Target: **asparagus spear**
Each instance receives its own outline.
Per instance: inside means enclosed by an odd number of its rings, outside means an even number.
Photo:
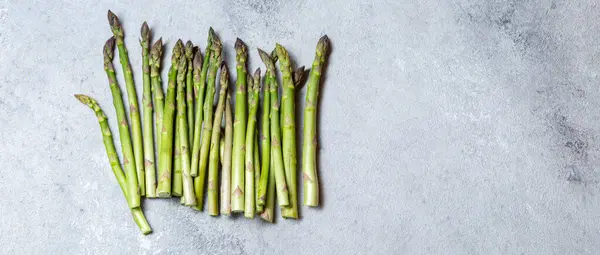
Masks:
[[[153,111],[150,74],[149,45],[149,35],[150,33],[149,28],[146,22],[144,22],[141,28],[141,37],[140,42],[142,49],[143,93],[143,98],[142,102],[143,106],[143,142],[145,182],[145,193],[147,197],[156,197],[155,178],[154,152]]]
[[[271,157],[273,158],[273,169],[276,187],[277,200],[280,207],[285,207],[289,205],[289,197],[284,168],[281,147],[280,115],[278,95],[278,82],[275,76],[276,72],[274,63],[269,54],[259,49],[259,55],[266,66],[268,71],[267,74],[267,80],[269,83],[269,99],[271,107],[270,120]]]
[[[143,160],[144,155],[143,151],[142,130],[138,104],[138,100],[134,82],[132,69],[130,64],[127,50],[124,44],[124,34],[117,16],[109,10],[108,13],[108,18],[109,24],[116,40],[116,44],[118,49],[120,61],[123,70],[130,107],[130,116],[132,128],[134,158],[130,158],[134,162],[137,175],[140,195],[145,196],[145,177]]]
[[[303,143],[302,162],[304,201],[305,205],[314,207],[319,205],[319,196],[316,157],[317,145],[317,131],[316,129],[317,119],[316,115],[319,85],[323,66],[326,60],[326,55],[329,45],[329,40],[326,34],[319,41],[317,45],[315,58],[313,62],[306,94],[306,98],[304,112]]]
[[[224,141],[221,142],[223,152],[221,158],[222,171],[221,178],[221,203],[221,214],[228,215],[231,213],[231,164],[233,137],[233,125],[231,105],[230,99],[230,95],[228,92],[227,96],[225,108],[225,122]]]
[[[177,64],[181,56],[181,49],[183,46],[182,40],[178,40],[173,50],[171,68],[169,73],[169,77],[167,93],[163,115],[163,124],[161,130],[161,144],[159,157],[158,180],[158,185],[157,192],[159,197],[171,197],[171,177],[173,149],[173,129],[175,106],[176,82],[177,68]]]
[[[180,140],[181,135],[179,127],[180,126],[179,122],[175,119],[174,128],[174,142],[173,155],[174,153],[173,160],[173,171],[172,182],[171,195],[174,196],[179,197],[183,196],[183,185],[182,172],[181,147],[181,138]],[[178,112],[178,109],[175,110]]]
[[[180,146],[179,148],[181,161],[182,171],[183,197],[185,205],[192,206],[196,204],[196,200],[194,190],[194,185],[193,180],[190,174],[190,162],[188,128],[188,120],[187,115],[186,102],[186,78],[189,78],[190,72],[187,72],[189,60],[181,57],[178,68],[177,85],[177,120],[178,130],[180,135],[179,140]]]
[[[270,146],[270,124],[269,120],[270,108],[270,100],[269,85],[271,77],[270,71],[267,69],[265,77],[263,93],[263,110],[261,122],[261,152],[262,158],[261,165],[262,167],[259,184],[258,183],[257,201],[257,205],[264,206],[267,198],[266,196],[267,190],[267,182],[269,178],[270,156],[271,147]]]
[[[244,212],[244,192],[245,188],[244,177],[245,151],[245,145],[247,117],[247,98],[246,87],[247,71],[246,67],[247,55],[247,49],[244,43],[241,39],[237,38],[235,45],[236,55],[236,73],[237,71],[234,125],[233,123],[234,133],[234,137],[232,155],[232,176],[231,191],[232,195],[231,202],[231,208],[233,212]]]
[[[295,118],[295,111],[294,84],[292,78],[292,68],[287,50],[279,44],[277,44],[276,48],[283,80],[282,89],[282,100],[283,122],[282,126],[283,142],[282,147],[283,157],[286,179],[288,185],[290,198],[290,206],[286,208],[282,208],[282,216],[285,218],[298,218],[297,194],[296,151],[296,141]]]
[[[199,182],[196,186],[202,196],[198,197],[198,205],[202,210],[204,189],[207,172],[209,148],[211,137],[213,118],[213,106],[215,90],[215,85],[217,73],[220,64],[222,60],[222,54],[221,56],[222,46],[221,42],[215,35],[213,38],[212,49],[208,79],[208,84],[207,91],[204,103],[204,123],[202,133],[202,142],[200,152],[200,163],[198,181]]]
[[[254,149],[253,148],[254,165],[253,163],[254,169],[254,190],[256,213],[260,213],[264,210],[264,205],[258,205],[256,201],[258,201],[258,193],[260,177],[260,162],[258,140],[258,134],[256,126],[255,128]],[[258,110],[258,102],[257,104],[257,112]]]
[[[254,79],[248,77],[249,92],[248,103],[249,106],[248,119],[246,131],[246,140],[245,145],[246,149],[245,154],[246,167],[245,182],[245,207],[244,214],[246,218],[253,218],[255,213],[255,192],[254,183],[255,179],[254,172],[254,143],[256,135],[255,131],[256,123],[256,116],[258,101],[258,93],[260,81],[260,68],[258,68],[254,75]]]
[[[229,83],[229,76],[226,64],[223,62],[221,66],[220,85],[220,89],[218,103],[213,123],[210,150],[210,162],[208,168],[208,189],[207,193],[208,199],[208,210],[210,215],[215,216],[219,215],[218,196],[219,189],[218,188],[218,173],[221,129],[221,124],[223,117],[223,112],[226,104],[225,99]]]
[[[119,132],[121,143],[124,160],[123,163],[126,171],[126,175],[133,177],[127,179],[127,187],[128,200],[130,208],[135,208],[140,207],[140,198],[138,190],[137,174],[133,160],[134,156],[125,109],[121,93],[120,87],[118,86],[114,68],[112,62],[114,51],[115,38],[111,37],[105,44],[103,49],[104,65],[113,98],[113,103],[116,111],[117,119],[119,123]]]
[[[185,54],[187,61],[186,87],[186,91],[185,93],[186,97],[187,117],[188,136],[189,140],[188,143],[189,145],[193,144],[193,133],[194,117],[195,113],[194,112],[194,98],[193,71],[193,67],[194,47],[191,41],[188,40],[186,44],[185,50]]]
[[[111,168],[128,203],[131,204],[130,198],[132,197],[128,195],[129,187],[128,189],[129,184],[126,177],[123,173],[113,141],[112,134],[106,116],[98,104],[93,98],[79,94],[74,95],[78,100],[92,109],[95,113],[101,128],[101,130],[106,151],[111,167]],[[152,230],[145,217],[140,207],[135,208],[131,208],[131,212],[136,223],[141,231],[145,235],[150,234]],[[137,192],[134,194],[139,198]],[[132,177],[132,179],[137,179],[136,177]]]
[[[263,220],[273,223],[273,218],[275,199],[275,182],[274,171],[269,171],[269,177],[267,191],[267,197],[264,209],[260,216]],[[272,170],[273,166],[273,157],[270,157],[270,167]],[[270,151],[266,153],[270,153]]]
[[[202,57],[199,51],[196,54],[194,61],[194,85],[198,93],[196,93],[196,102],[194,131],[194,135],[192,149],[192,156],[191,175],[195,177],[198,176],[199,161],[199,157],[201,145],[201,130],[203,123],[204,94],[206,86],[206,77],[209,65],[210,65],[209,61],[211,56],[211,50],[213,37],[215,37],[212,27],[209,30],[208,35],[207,46],[205,52],[204,61],[202,61]],[[200,191],[196,190],[198,197]]]
[[[162,120],[164,105],[164,97],[160,75],[160,61],[162,53],[162,37],[157,42],[155,42],[150,53],[151,56],[149,61],[151,81],[151,92],[154,96],[155,120],[156,125],[154,129],[156,136],[155,138],[158,151],[160,147],[160,127],[162,127]],[[157,161],[155,160],[150,172],[146,170],[146,197],[157,197],[156,190],[156,169]],[[154,133],[150,135],[154,137]],[[154,159],[154,152],[152,156]]]

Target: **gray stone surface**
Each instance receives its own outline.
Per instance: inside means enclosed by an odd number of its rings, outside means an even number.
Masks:
[[[511,1],[366,1],[246,1],[227,0],[205,2],[114,3],[90,1],[3,1],[0,5],[0,181],[4,196],[0,205],[0,245],[2,252],[69,254],[95,253],[312,254],[398,254],[594,254],[600,249],[600,171],[600,110],[599,71],[600,11],[597,1]],[[236,37],[243,38],[250,47],[272,48],[276,40],[289,48],[297,64],[310,65],[317,39],[326,32],[334,43],[320,104],[320,174],[323,185],[323,207],[317,210],[302,208],[300,221],[279,220],[273,225],[236,217],[213,218],[178,205],[176,200],[147,200],[144,208],[155,233],[142,237],[131,219],[121,192],[109,169],[97,123],[90,110],[74,100],[73,93],[85,93],[97,98],[108,114],[115,133],[116,122],[100,54],[104,42],[111,34],[105,16],[109,8],[122,18],[139,92],[141,96],[139,26],[146,19],[156,36],[162,36],[170,50],[177,38],[190,39],[204,47],[207,28],[212,25],[224,42],[226,58],[233,68],[233,43]],[[254,50],[249,65],[252,69],[263,66]]]

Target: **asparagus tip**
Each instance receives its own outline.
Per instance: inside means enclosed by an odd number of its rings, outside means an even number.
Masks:
[[[153,50],[161,50],[163,46],[162,37],[161,37],[153,44],[152,49]]]
[[[255,72],[254,75],[254,77],[259,76],[260,77],[261,70],[260,67],[258,67]]]
[[[109,25],[112,27],[115,26],[119,26],[119,23],[118,18],[109,8],[108,12],[107,16],[108,16]]]
[[[325,35],[320,38],[318,43],[317,46],[317,50],[322,53],[325,54],[323,53],[327,52],[329,47],[330,41],[327,35]]]
[[[236,41],[234,46],[237,53],[239,54],[244,53],[246,52],[246,48],[245,44],[240,38],[236,38]]]
[[[75,94],[74,96],[82,103],[87,105],[91,105],[89,104],[91,103],[93,99],[88,96],[81,94]]]
[[[141,28],[141,35],[143,40],[147,40],[149,39],[149,35],[150,31],[149,32],[149,27],[146,21],[144,21]]]
[[[209,42],[215,35],[214,29],[213,29],[211,25],[209,28],[208,37]]]
[[[185,45],[185,52],[186,58],[191,59],[192,59],[193,55],[193,42],[192,44],[191,40],[188,40]]]
[[[202,67],[202,63],[203,61],[201,52],[199,50],[194,54],[193,63],[194,68],[199,69],[203,68]]]
[[[112,60],[113,58],[115,41],[115,37],[113,36],[106,41],[106,42],[103,49],[104,56]]]
[[[303,84],[302,80],[305,73],[305,66],[301,66],[295,70],[293,74],[292,79],[294,83],[294,87],[299,87]]]

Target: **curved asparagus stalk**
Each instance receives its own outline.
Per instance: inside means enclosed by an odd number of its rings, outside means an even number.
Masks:
[[[314,207],[319,205],[319,196],[316,158],[317,146],[317,115],[316,117],[318,95],[320,79],[323,66],[326,60],[326,55],[329,45],[329,39],[325,34],[319,41],[316,48],[316,53],[311,70],[306,94],[306,98],[304,112],[303,143],[302,162],[304,201],[305,205]]]
[[[140,198],[138,190],[137,174],[133,160],[134,156],[125,109],[121,93],[120,87],[118,86],[114,68],[112,62],[114,51],[115,38],[111,37],[106,43],[103,49],[104,65],[111,91],[114,105],[119,125],[119,132],[123,155],[123,164],[125,168],[127,177],[132,176],[132,178],[127,178],[127,190],[129,195],[127,198],[130,208],[135,208],[140,207]]]
[[[175,106],[176,82],[177,68],[177,64],[181,56],[181,49],[183,46],[182,40],[178,40],[173,49],[171,70],[170,68],[166,100],[163,115],[163,124],[161,130],[161,145],[159,155],[158,182],[157,193],[158,197],[171,197],[171,177],[173,150],[173,129]]]
[[[194,96],[193,73],[193,67],[194,47],[191,41],[188,40],[186,44],[185,50],[185,54],[187,61],[186,87],[186,93],[185,91],[186,99],[186,103],[187,111],[186,115],[187,117],[188,137],[189,139],[188,144],[191,145],[193,144],[193,135],[194,130],[193,129],[195,113],[194,110]]]
[[[162,54],[162,38],[160,38],[152,47],[150,54],[149,67],[150,65],[151,88],[154,99],[154,105],[155,125],[154,129],[155,133],[151,134],[156,140],[156,151],[160,150],[160,127],[162,127],[162,120],[164,105],[164,97],[160,75],[160,61]],[[150,172],[146,171],[146,197],[157,197],[156,188],[157,183],[156,178],[156,169],[157,161],[155,160]],[[152,155],[154,159],[154,152]]]
[[[208,35],[207,46],[205,52],[204,61],[202,61],[202,57],[199,50],[194,58],[194,83],[195,89],[199,92],[195,94],[196,98],[195,120],[194,129],[194,133],[192,149],[192,156],[191,175],[194,177],[198,176],[199,160],[201,145],[201,139],[203,120],[204,94],[206,87],[206,77],[209,65],[211,54],[212,41],[215,36],[212,27],[209,30]],[[196,189],[197,197],[200,192]],[[195,186],[197,184],[195,179]]]
[[[259,150],[258,141],[258,134],[256,126],[255,128],[255,132],[254,145],[253,154],[254,160],[253,158],[254,172],[254,194],[255,198],[254,199],[255,203],[256,213],[260,213],[263,211],[264,207],[263,205],[258,205],[256,201],[258,201],[258,193],[260,177],[260,169],[261,171],[260,164]],[[258,102],[256,108],[258,109]]]
[[[132,131],[134,156],[131,160],[134,162],[137,175],[140,195],[145,196],[145,178],[143,158],[144,158],[143,148],[142,131],[138,102],[137,94],[133,78],[133,74],[129,59],[127,50],[124,44],[124,34],[117,16],[109,10],[108,13],[108,21],[115,38],[124,75],[130,108],[130,116]]]
[[[188,206],[196,205],[196,200],[194,190],[194,185],[193,180],[190,174],[190,162],[188,128],[188,120],[187,115],[186,102],[186,78],[189,78],[190,72],[187,72],[189,60],[181,57],[178,68],[177,87],[177,118],[178,130],[180,135],[179,139],[180,145],[179,149],[180,153],[182,170],[182,177],[184,204]]]
[[[198,206],[202,209],[204,195],[204,187],[207,174],[209,147],[211,140],[213,117],[213,105],[214,101],[216,77],[222,58],[221,52],[222,48],[221,42],[215,35],[213,38],[212,49],[208,79],[208,82],[206,96],[204,102],[204,123],[202,133],[202,142],[200,152],[200,162],[198,179],[199,183],[196,187],[202,196],[198,197]]]
[[[209,215],[215,216],[219,215],[218,196],[219,189],[218,188],[218,173],[221,129],[221,125],[223,117],[223,113],[226,103],[226,96],[229,83],[229,76],[226,64],[223,62],[221,66],[220,85],[219,99],[214,118],[212,130],[210,150],[210,162],[208,168],[208,189],[207,193],[208,199],[208,209]]]
[[[271,156],[273,159],[273,168],[271,168],[274,173],[276,188],[277,200],[280,207],[285,207],[289,205],[289,197],[285,174],[281,148],[280,112],[279,108],[278,91],[278,82],[275,76],[276,72],[274,63],[269,54],[259,49],[259,55],[266,66],[268,71],[267,73],[268,77],[267,80],[269,83],[269,99],[271,108],[270,117],[270,130],[271,152]]]
[[[287,50],[279,44],[277,44],[276,49],[282,74],[282,107],[283,122],[282,127],[283,140],[282,145],[283,158],[287,185],[288,183],[290,202],[290,206],[286,208],[282,208],[282,216],[285,218],[298,218],[297,191],[297,174],[296,169],[297,165],[296,152],[295,108],[295,99],[294,84],[292,78],[292,68]]]
[[[261,152],[262,157],[261,162],[261,167],[260,180],[258,184],[257,201],[257,205],[264,206],[266,202],[267,184],[269,178],[270,164],[270,154],[271,149],[270,144],[270,124],[269,120],[270,108],[270,98],[269,85],[271,77],[270,71],[267,69],[265,76],[264,86],[263,91],[263,110],[261,122]]]
[[[275,184],[274,171],[269,171],[269,177],[267,191],[267,197],[264,209],[260,216],[263,220],[273,223],[273,218],[275,199]],[[273,166],[273,159],[274,158],[270,157],[270,167],[272,170]]]
[[[255,214],[255,190],[254,183],[255,179],[254,168],[254,143],[256,135],[255,131],[256,125],[256,116],[258,101],[258,93],[260,81],[260,68],[258,68],[254,74],[254,78],[252,81],[252,77],[248,77],[249,92],[248,103],[249,106],[248,119],[246,131],[246,140],[245,145],[246,149],[245,154],[246,167],[245,182],[245,207],[244,214],[246,218],[253,218]]]
[[[230,95],[228,92],[227,96],[225,108],[225,122],[224,141],[221,142],[223,149],[223,156],[219,158],[221,158],[222,171],[221,177],[221,197],[220,195],[221,203],[221,214],[228,215],[231,213],[231,164],[233,137],[233,121],[231,105],[230,99]]]
[[[154,162],[154,143],[153,120],[153,111],[151,87],[150,66],[149,34],[150,34],[149,28],[146,22],[144,22],[141,28],[141,37],[140,42],[142,49],[143,93],[143,98],[142,102],[143,106],[143,140],[145,183],[145,192],[146,196],[152,198],[156,197],[156,189],[155,185],[156,181],[155,174],[156,174]]]
[[[126,176],[123,173],[113,141],[112,134],[106,116],[98,104],[93,98],[80,94],[76,94],[75,97],[81,102],[89,107],[94,111],[99,122],[107,155],[111,166],[111,168],[128,203],[130,204],[128,193],[128,185]],[[140,207],[136,208],[132,208],[131,210],[133,217],[141,232],[145,235],[150,234],[152,230],[145,217]]]
[[[246,46],[242,40],[237,38],[235,45],[236,55],[236,71],[237,73],[236,88],[235,111],[233,129],[234,127],[234,136],[232,156],[232,161],[231,206],[232,212],[244,212],[244,192],[245,188],[244,175],[245,153],[245,144],[247,117],[247,94],[246,90],[247,86],[247,71],[246,67],[247,55],[247,50]]]

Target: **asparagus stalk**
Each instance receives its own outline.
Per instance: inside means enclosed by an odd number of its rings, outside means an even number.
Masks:
[[[114,67],[112,62],[114,51],[115,38],[111,37],[105,44],[103,50],[104,62],[104,66],[108,79],[113,99],[113,103],[116,111],[117,119],[119,123],[119,132],[123,155],[123,164],[125,168],[127,176],[133,178],[127,178],[128,201],[130,208],[135,208],[140,207],[140,198],[138,190],[137,174],[133,160],[134,156],[126,114],[120,88],[117,83]]]
[[[259,55],[266,66],[268,71],[267,74],[267,80],[269,83],[269,99],[271,107],[270,118],[270,130],[271,152],[271,156],[273,159],[273,169],[276,187],[277,200],[280,207],[285,207],[289,205],[289,197],[281,149],[281,138],[279,106],[280,107],[278,96],[278,82],[275,76],[276,72],[274,63],[269,54],[259,49]]]
[[[179,197],[183,195],[183,185],[182,172],[181,147],[181,138],[180,140],[181,135],[179,127],[180,126],[179,122],[175,119],[174,130],[174,146],[173,171],[172,182],[171,195],[174,196]],[[178,109],[175,110],[178,111]]]
[[[194,47],[191,41],[188,40],[186,44],[185,50],[185,54],[187,61],[186,87],[186,93],[185,91],[187,112],[186,114],[187,116],[188,138],[188,146],[193,144],[193,135],[194,118],[195,113],[194,112],[194,96],[193,73],[193,67]]]
[[[177,64],[181,56],[181,49],[183,46],[181,40],[178,40],[173,50],[171,69],[169,73],[169,77],[166,100],[163,115],[163,124],[161,130],[161,144],[159,157],[158,182],[157,195],[160,197],[171,197],[171,175],[173,151],[173,129],[175,106],[176,82],[177,68]]]
[[[204,102],[204,123],[202,131],[202,142],[200,152],[200,159],[199,173],[196,188],[199,189],[201,196],[197,197],[198,201],[198,205],[202,210],[204,189],[207,172],[209,148],[211,138],[213,118],[213,106],[215,90],[215,85],[217,73],[220,64],[222,60],[222,54],[221,56],[222,46],[221,42],[215,35],[213,38],[212,49],[208,79],[208,84],[206,96]]]
[[[256,116],[258,101],[258,93],[260,81],[260,68],[258,68],[254,75],[254,79],[248,77],[249,92],[248,103],[249,106],[248,119],[246,131],[246,140],[245,145],[246,149],[245,154],[246,167],[245,182],[245,207],[244,214],[246,218],[253,218],[255,213],[255,190],[254,183],[255,179],[254,172],[254,143],[256,135],[255,131],[256,125]]]
[[[219,215],[218,196],[219,189],[218,188],[218,176],[219,156],[221,136],[221,125],[223,117],[223,113],[226,103],[226,96],[229,83],[229,76],[226,64],[223,62],[221,66],[220,85],[220,89],[218,103],[213,123],[210,150],[210,160],[208,172],[208,189],[207,193],[208,199],[208,209],[209,215],[215,216]]]
[[[286,179],[289,188],[290,206],[282,209],[282,216],[285,218],[298,218],[297,192],[296,151],[295,109],[294,86],[292,78],[292,68],[287,50],[279,44],[277,44],[276,49],[282,74],[282,104],[283,120],[282,129],[283,138],[282,147],[283,157]]]
[[[149,35],[150,33],[149,28],[146,22],[144,22],[141,28],[141,37],[140,42],[142,49],[143,93],[143,98],[142,102],[143,106],[143,142],[145,182],[146,189],[145,192],[146,196],[151,198],[156,197],[156,189],[155,184],[156,180],[155,176],[154,153],[153,111],[150,72],[150,64]]]
[[[260,177],[260,169],[261,171],[260,164],[259,150],[258,141],[258,132],[256,126],[255,128],[254,149],[253,148],[254,165],[253,163],[254,169],[254,190],[256,213],[260,213],[264,210],[264,205],[258,205],[256,201],[258,201],[258,193]],[[258,110],[258,102],[257,104],[257,112]]]
[[[212,27],[209,30],[208,35],[207,46],[205,52],[204,60],[203,62],[201,54],[198,50],[194,59],[194,85],[198,93],[196,93],[196,102],[194,132],[192,151],[192,156],[191,175],[195,177],[198,176],[199,160],[201,145],[201,139],[203,120],[204,94],[206,86],[206,77],[209,65],[210,65],[209,61],[211,56],[211,50],[213,37],[215,37]],[[200,191],[196,190],[198,197]]]
[[[304,205],[315,207],[319,205],[319,195],[317,169],[316,157],[317,147],[317,116],[316,116],[319,85],[323,66],[326,60],[326,55],[329,45],[329,39],[325,34],[319,41],[316,48],[316,54],[313,62],[308,84],[304,112],[303,143],[302,160],[303,184],[304,198]]]
[[[270,124],[269,120],[270,108],[270,100],[269,85],[271,77],[270,71],[267,69],[265,77],[263,92],[263,103],[261,125],[261,154],[262,156],[261,167],[262,165],[260,178],[258,186],[257,199],[257,205],[264,206],[266,202],[267,184],[269,178],[270,164],[270,154],[271,149],[270,144]]]
[[[150,53],[151,56],[149,61],[151,81],[151,92],[154,97],[154,102],[155,126],[154,130],[156,135],[155,137],[157,149],[158,151],[160,147],[160,127],[162,127],[162,120],[164,105],[164,97],[160,75],[160,61],[162,54],[162,38],[155,42]],[[157,197],[156,188],[157,183],[156,178],[156,169],[157,161],[154,161],[154,165],[151,167],[151,171],[146,171],[146,197]],[[154,133],[150,135],[154,137]],[[154,152],[152,156],[154,159]]]
[[[227,96],[225,108],[225,122],[224,141],[221,142],[223,152],[221,157],[222,172],[221,177],[221,194],[220,198],[221,204],[221,214],[228,215],[231,213],[231,164],[233,137],[233,121],[231,105],[230,99],[230,95],[228,92]]]
[[[80,94],[76,94],[75,97],[81,102],[89,107],[94,111],[99,122],[107,155],[111,166],[111,168],[128,203],[131,204],[130,200],[131,196],[128,195],[129,187],[128,189],[129,184],[126,177],[123,173],[113,141],[112,134],[106,116],[98,104],[93,98]],[[150,234],[152,230],[145,217],[140,207],[130,209],[133,217],[141,232],[145,235]],[[139,198],[136,191],[135,195]],[[136,177],[132,177],[132,179],[136,179]]]
[[[267,191],[267,197],[264,209],[260,216],[263,220],[273,223],[273,218],[275,199],[275,182],[274,171],[269,171],[269,177]],[[270,157],[270,161],[269,163],[271,170],[273,167],[273,157]],[[270,153],[270,151],[266,153]]]
[[[142,130],[138,104],[138,100],[131,66],[129,62],[128,52],[124,44],[124,33],[120,24],[117,16],[109,10],[108,13],[108,21],[115,38],[124,75],[130,108],[130,117],[132,129],[134,157],[130,159],[134,162],[137,175],[140,195],[145,196],[145,178],[143,158],[144,156],[143,149]]]
[[[232,156],[232,163],[231,204],[231,208],[233,212],[244,212],[244,192],[245,188],[244,175],[245,153],[245,145],[247,117],[247,94],[246,90],[247,84],[247,71],[246,67],[247,55],[247,50],[246,46],[242,40],[237,38],[235,45],[236,55],[236,70],[237,74],[236,87],[235,110],[235,117],[233,125],[234,131],[234,136]]]
[[[178,139],[180,144],[179,150],[180,154],[182,170],[183,198],[185,205],[192,206],[196,204],[196,200],[194,190],[194,185],[193,180],[190,174],[190,162],[188,128],[188,123],[187,112],[189,108],[186,109],[186,78],[190,78],[189,76],[188,67],[189,59],[181,58],[178,68],[177,85],[177,126],[180,136]]]

